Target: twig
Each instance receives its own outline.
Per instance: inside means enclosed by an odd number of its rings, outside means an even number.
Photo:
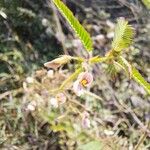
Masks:
[[[24,91],[22,90],[24,89],[20,88],[18,89],[17,89],[5,92],[5,93],[0,94],[0,100],[13,93],[14,93],[15,96],[17,93]]]
[[[107,86],[109,89],[114,102],[115,102],[116,107],[122,110],[122,111],[126,111],[130,113],[134,120],[140,127],[143,131],[147,133],[147,137],[148,135],[150,138],[150,131],[140,120],[137,116],[135,112],[124,103],[119,101],[112,87],[108,85],[110,84],[106,81],[108,80],[106,79],[104,80],[107,85]]]
[[[79,102],[79,101],[71,99],[71,98],[67,96],[67,97],[69,101],[70,102],[75,104],[79,106],[92,115],[95,115],[95,113],[94,113],[90,110],[84,105]],[[98,120],[101,118],[99,118],[95,120],[97,121],[97,122],[104,126],[105,126],[105,124],[102,120]]]
[[[140,146],[144,141],[147,135],[147,132],[143,132],[145,133],[142,135],[134,149],[134,150],[138,150]],[[150,124],[150,120],[148,123],[148,127],[146,128],[149,128]]]
[[[94,98],[99,100],[102,101],[104,100],[99,96],[89,91],[84,91],[84,93],[89,95],[90,96],[94,97]]]
[[[13,92],[11,91],[7,91],[7,92],[0,94],[0,100],[9,95]]]
[[[125,105],[127,104],[122,103],[124,104],[121,104],[131,115],[136,122],[141,128],[143,131],[147,133],[150,138],[150,129],[149,131],[148,127],[145,126],[140,120],[137,116],[135,112],[130,108],[127,106]]]

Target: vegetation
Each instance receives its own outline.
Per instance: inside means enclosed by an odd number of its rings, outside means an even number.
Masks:
[[[110,20],[109,15],[104,11],[99,13],[100,18],[96,18],[96,23],[92,25],[92,19],[95,13],[91,13],[92,5],[86,9],[85,14],[90,15],[81,24],[74,16],[75,12],[70,10],[68,6],[73,9],[70,4],[74,4],[78,10],[82,10],[83,7],[72,0],[66,4],[60,0],[44,1],[38,0],[36,4],[27,0],[23,2],[16,0],[11,2],[7,1],[0,2],[1,9],[0,10],[0,42],[0,60],[1,64],[0,73],[0,129],[0,145],[1,149],[38,149],[49,149],[106,150],[129,149],[142,150],[149,149],[150,125],[149,117],[150,101],[149,67],[149,55],[141,55],[139,47],[142,46],[143,53],[145,53],[148,45],[142,45],[136,36],[141,29],[133,28],[123,16],[117,19],[116,25]],[[78,36],[76,39],[72,32],[72,28]],[[138,41],[133,44],[133,38]],[[91,32],[91,37],[87,31]],[[62,16],[57,12],[61,12]],[[87,5],[85,1],[84,5]],[[148,25],[148,22],[144,24]]]

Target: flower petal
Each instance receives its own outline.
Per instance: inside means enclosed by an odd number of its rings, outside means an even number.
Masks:
[[[87,72],[85,72],[82,78],[86,80],[87,80],[87,86],[91,85],[91,84],[93,81],[93,75],[91,73]]]
[[[50,99],[50,103],[54,108],[58,108],[58,102],[56,98],[52,98]]]
[[[65,93],[60,93],[56,95],[56,98],[60,104],[64,104],[65,103],[67,98],[66,97],[64,94]]]
[[[78,80],[74,82],[73,86],[73,90],[76,94],[77,96],[81,96],[82,95],[84,91],[82,86],[80,84]]]
[[[82,122],[82,127],[85,128],[90,128],[91,124],[89,117],[89,113],[85,111],[84,113],[83,111]]]
[[[83,118],[82,121],[82,127],[85,128],[90,128],[91,124],[89,118]]]

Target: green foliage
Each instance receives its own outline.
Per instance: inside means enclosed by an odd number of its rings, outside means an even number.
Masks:
[[[115,51],[119,52],[123,49],[129,47],[129,46],[132,42],[133,37],[134,33],[134,28],[133,30],[132,26],[128,25],[128,21],[124,20],[126,19],[121,18],[117,20],[117,25],[116,25],[114,38],[112,44],[112,49]]]
[[[122,67],[126,72],[129,76],[131,79],[132,75],[132,67],[126,59],[121,56],[118,58],[118,65],[119,63],[121,68]]]
[[[25,8],[19,7],[17,9],[21,15],[27,15],[27,16],[35,18],[36,16],[36,14],[32,11]]]
[[[119,57],[118,62],[122,67],[123,69],[124,67],[124,70],[128,73],[131,78],[132,78],[143,87],[144,87],[144,89],[148,92],[146,93],[150,94],[150,85],[142,76],[137,69],[129,64],[127,60],[122,57]]]
[[[102,150],[103,148],[103,144],[101,142],[97,141],[92,141],[83,145],[79,146],[77,150]]]
[[[147,8],[150,9],[150,0],[142,0],[142,1]]]
[[[79,22],[74,16],[72,12],[68,9],[66,5],[64,5],[64,3],[59,0],[53,0],[53,1],[63,15],[67,20],[71,26],[77,34],[82,42],[84,46],[87,49],[85,50],[91,51],[93,48],[93,43],[91,38],[89,34],[83,27]]]
[[[134,32],[134,30],[132,26],[127,23],[129,22],[122,18],[121,18],[117,20],[117,24],[115,30],[115,34],[114,38],[112,42],[112,53],[113,51],[117,52],[121,52],[124,49],[129,47],[133,40]],[[85,47],[88,51],[91,51],[93,49],[92,42],[92,41],[89,35],[83,27],[79,22],[73,15],[72,13],[67,7],[64,3],[59,0],[53,0],[53,1],[63,15],[67,20],[72,27],[78,35]],[[130,77],[133,75],[134,78],[137,82],[141,84],[148,92],[149,94],[149,85],[139,73],[140,72],[135,71],[135,69],[133,69],[133,74],[132,73],[131,65],[124,59],[122,60],[125,60],[119,63],[122,63],[118,65],[120,65],[128,72]],[[116,75],[116,68],[114,64],[113,63],[108,65],[108,71],[114,78]],[[97,56],[92,58],[88,61],[91,63],[97,63],[97,61],[101,62],[102,61],[99,56]],[[73,76],[74,79],[74,74],[76,74],[75,72],[71,77],[64,81],[60,88],[61,90],[66,84],[66,83],[70,82],[71,79],[72,81],[72,76]],[[103,60],[107,60],[107,58],[103,58]],[[109,55],[106,57],[110,57]],[[78,70],[77,71],[78,73]]]
[[[111,77],[113,79],[115,79],[116,75],[117,77],[117,72],[118,72],[115,64],[113,63],[115,62],[112,62],[108,64],[106,71]]]
[[[143,86],[145,90],[146,90],[149,95],[150,93],[150,85],[142,76],[136,68],[132,67],[132,76],[134,80],[142,86]]]
[[[13,88],[11,87],[16,88],[17,86],[16,82],[19,82],[22,74],[24,73],[24,65],[23,67],[22,62],[24,62],[24,59],[22,53],[15,49],[8,52],[2,53],[0,53],[0,61],[1,65],[0,72],[0,92],[4,92],[4,89],[8,89],[6,90]]]
[[[132,26],[128,25],[128,21],[127,21],[122,18],[121,18],[117,20],[117,24],[115,30],[115,35],[112,44],[112,50],[104,57],[96,56],[89,59],[89,62],[90,64],[100,62],[104,62],[106,61],[108,65],[107,71],[111,76],[114,79],[116,77],[117,71],[116,66],[118,66],[118,65],[122,68],[128,73],[130,78],[133,77],[135,80],[137,82],[144,87],[146,91],[150,94],[150,84],[147,82],[145,80],[135,68],[133,69],[126,59],[125,59],[117,53],[116,52],[115,57],[113,51],[117,52],[121,52],[121,50],[128,47],[132,42],[133,37],[134,33],[134,30]],[[71,12],[62,2],[58,0],[54,0],[54,2],[59,9],[70,23],[76,18],[74,18],[72,13]],[[73,74],[67,79],[63,82],[59,89],[59,90],[63,90],[66,85],[75,79],[81,71],[83,69],[79,68],[80,69],[76,70],[74,74]],[[78,23],[75,23],[76,31],[80,34],[82,35],[82,30],[77,30],[81,27],[80,26],[83,28],[79,23],[79,26],[77,25]],[[113,59],[117,58],[118,60],[118,62],[117,62]],[[83,59],[83,61],[86,61],[84,58]],[[74,22],[76,22],[75,20]],[[74,26],[73,27],[74,29]],[[121,57],[118,57],[119,56]]]
[[[7,7],[3,6],[5,8],[0,11],[1,22],[0,25],[1,32],[0,39],[0,61],[1,65],[0,72],[0,130],[0,149],[9,149],[11,147],[17,149],[76,149],[81,150],[120,149],[127,149],[134,146],[142,132],[145,132],[145,128],[147,123],[145,117],[149,112],[149,105],[142,99],[149,99],[149,96],[141,96],[138,90],[132,91],[132,89],[126,87],[129,82],[120,82],[119,77],[115,83],[115,88],[111,88],[111,84],[101,70],[99,72],[94,67],[94,73],[100,78],[94,78],[94,83],[91,88],[92,92],[88,91],[81,97],[76,97],[71,90],[69,84],[76,79],[79,73],[85,69],[81,64],[85,62],[90,65],[91,69],[95,63],[106,63],[110,68],[110,73],[115,73],[118,66],[125,70],[129,75],[150,93],[150,86],[136,69],[124,58],[119,62],[117,58],[119,53],[116,52],[116,57],[105,57],[97,56],[89,58],[72,57],[72,56],[56,59],[53,63],[60,63],[64,64],[72,60],[78,63],[78,67],[72,75],[66,70],[47,70],[43,68],[35,72],[32,70],[40,67],[38,65],[59,55],[58,49],[61,49],[57,41],[53,36],[50,29],[55,28],[55,22],[53,26],[53,18],[49,13],[49,8],[45,5],[45,1],[37,0],[36,4],[25,0],[23,6],[19,0],[13,0],[12,2],[7,0]],[[55,98],[55,92],[50,92],[61,84],[60,89],[65,91],[67,100],[64,104],[60,104],[58,108],[54,108],[50,103],[51,98]],[[92,40],[90,38],[87,32],[83,32],[84,28],[78,23],[73,23],[72,27],[80,25],[81,30],[77,33],[85,45],[87,40],[81,38],[87,38],[85,35],[88,35],[88,37],[87,41],[91,41],[91,46],[87,45],[87,47],[92,47]],[[82,112],[88,111],[91,123],[91,127],[87,129],[82,128]],[[149,147],[148,138],[141,145]],[[130,103],[135,99],[136,103],[136,108]],[[29,78],[33,79],[33,83],[30,83],[27,77],[30,74]],[[131,133],[129,129],[131,126],[133,121],[134,123]],[[48,23],[43,26],[42,24],[43,20]],[[59,4],[64,5],[61,1],[56,0]],[[73,63],[71,62],[68,67],[71,68]],[[71,21],[75,21],[72,18],[71,14]],[[137,100],[141,99],[140,104]],[[134,108],[135,113],[131,111]],[[109,66],[109,62],[113,62]],[[129,101],[129,96],[132,100]],[[110,120],[112,125],[110,127]],[[106,44],[102,46],[108,46]],[[86,50],[92,50],[92,48]],[[130,53],[130,58],[132,57]],[[141,103],[146,105],[141,105]]]

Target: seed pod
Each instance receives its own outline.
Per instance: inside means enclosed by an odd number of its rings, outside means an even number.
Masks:
[[[45,67],[49,68],[56,69],[62,65],[63,65],[69,62],[72,58],[71,56],[67,55],[64,55],[60,56],[60,57],[53,60],[44,64]]]

